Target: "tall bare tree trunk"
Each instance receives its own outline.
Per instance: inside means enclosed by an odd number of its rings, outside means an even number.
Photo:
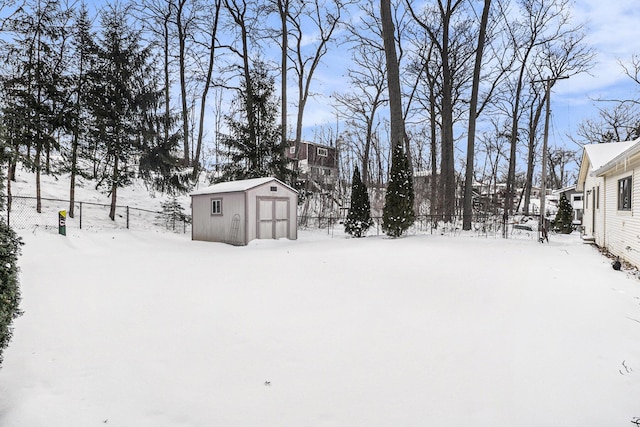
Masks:
[[[188,166],[190,163],[189,124],[189,117],[186,82],[186,36],[183,21],[183,14],[185,5],[187,0],[179,0],[178,5],[177,18],[177,24],[179,47],[179,74],[180,82],[181,104],[182,108],[181,113],[182,117],[183,141],[184,156],[183,161],[184,166]]]
[[[221,0],[215,0],[214,8],[214,20],[211,32],[207,73],[205,82],[201,98],[198,134],[195,153],[193,160],[193,170],[192,177],[195,181],[197,177],[200,169],[200,161],[203,139],[205,114],[206,112],[206,103],[208,94],[211,84],[215,59],[215,46],[217,34],[219,15],[221,4]]]
[[[395,33],[394,25],[391,11],[390,0],[381,0],[380,9],[383,41],[386,60],[390,111],[390,127],[391,147],[398,145],[402,146],[405,134],[404,127],[404,119],[402,105],[399,66],[396,52]]]
[[[467,158],[464,193],[463,220],[463,230],[471,230],[471,226],[473,210],[473,184],[475,148],[475,139],[478,98],[481,68],[489,13],[491,5],[491,0],[485,0],[480,26],[475,61],[469,114],[469,118],[467,148]]]
[[[109,217],[112,221],[115,220],[116,207],[117,197],[118,179],[119,171],[119,164],[118,157],[117,154],[114,158],[114,163],[112,173],[111,196],[111,200]]]
[[[281,40],[281,102],[281,143],[283,147],[287,147],[287,88],[288,54],[288,27],[287,20],[289,5],[289,0],[278,0],[277,4],[281,22],[282,39]],[[295,158],[298,159],[298,152],[295,153]],[[300,147],[296,144],[296,150]],[[297,165],[295,165],[296,171],[297,173]],[[295,180],[295,174],[293,178]]]

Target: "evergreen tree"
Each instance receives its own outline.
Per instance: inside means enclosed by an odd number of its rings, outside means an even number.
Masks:
[[[87,90],[89,86],[88,73],[95,60],[97,49],[95,42],[95,35],[91,29],[91,22],[87,6],[83,1],[75,17],[75,27],[71,43],[74,53],[74,70],[72,79],[73,95],[73,106],[70,111],[69,118],[71,133],[71,144],[69,156],[68,171],[70,175],[70,185],[68,214],[72,219],[75,214],[75,188],[77,175],[87,176],[79,166],[79,157],[88,157],[95,164],[97,156],[89,155],[92,151],[87,143],[87,127],[85,123],[88,119],[88,95]],[[95,166],[93,172],[97,172]]]
[[[370,212],[370,201],[366,185],[362,182],[360,172],[357,166],[355,166],[352,181],[351,201],[348,214],[344,224],[346,233],[355,237],[360,237],[364,236],[373,223]]]
[[[398,237],[404,233],[414,222],[415,218],[414,207],[413,175],[409,167],[408,160],[400,144],[395,144],[393,150],[390,176],[385,197],[385,204],[383,210],[383,221],[382,228],[385,233],[392,237]]]
[[[235,102],[238,114],[224,118],[230,130],[229,134],[221,136],[221,144],[226,149],[220,154],[228,156],[229,163],[223,166],[221,181],[273,176],[285,182],[291,173],[281,140],[281,130],[277,116],[278,103],[274,96],[275,84],[273,76],[269,75],[266,65],[258,61],[250,73],[250,78],[242,81],[241,87]],[[253,108],[252,114],[248,114],[247,108]],[[246,102],[249,96],[252,102]]]
[[[181,222],[187,221],[187,217],[184,212],[184,208],[182,206],[179,202],[176,195],[172,193],[166,202],[161,203],[164,223],[167,229],[176,230],[176,223]]]
[[[19,309],[20,295],[19,287],[17,259],[18,259],[21,241],[9,226],[5,223],[3,219],[0,219],[0,366],[3,358],[2,356],[3,350],[7,347],[12,336],[12,330],[11,325],[14,319],[18,317],[21,313]],[[5,165],[11,153],[7,150],[4,142],[0,141],[0,165]],[[1,209],[4,201],[4,192],[2,186],[4,178],[0,172],[0,207]]]
[[[11,325],[14,319],[22,314],[19,309],[20,295],[17,262],[22,242],[12,229],[2,220],[0,220],[0,365],[3,359],[2,355],[3,350],[7,348],[13,332]]]
[[[160,92],[153,87],[153,69],[150,63],[151,46],[142,46],[141,33],[133,28],[129,21],[130,16],[127,9],[116,4],[107,6],[101,13],[102,32],[97,43],[97,54],[96,63],[89,74],[89,79],[91,83],[89,108],[92,115],[92,121],[89,132],[91,138],[98,144],[105,157],[105,167],[99,178],[101,182],[106,184],[111,197],[111,206],[109,216],[114,221],[118,188],[127,185],[135,174],[134,166],[144,142],[154,137],[155,128],[148,126],[147,116],[157,104]]]
[[[564,234],[570,234],[573,230],[573,226],[572,222],[573,218],[573,209],[570,203],[564,193],[562,193],[560,199],[559,204],[559,208],[553,223],[553,227],[555,231]]]
[[[3,111],[7,132],[15,153],[23,153],[22,162],[36,174],[36,210],[41,211],[41,196],[40,177],[42,171],[50,172],[50,153],[59,148],[57,133],[65,128],[68,110],[67,106],[69,80],[65,74],[67,65],[66,38],[68,34],[69,10],[63,10],[58,0],[32,0],[27,2],[8,20],[8,24],[13,32],[14,38],[7,55],[10,72],[4,79],[5,100]]]

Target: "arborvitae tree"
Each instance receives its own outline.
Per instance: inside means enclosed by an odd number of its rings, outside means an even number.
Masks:
[[[0,365],[3,359],[2,353],[4,349],[7,348],[13,332],[12,325],[13,320],[22,314],[19,309],[20,295],[17,262],[22,242],[12,229],[2,220],[0,220]]]
[[[359,169],[355,165],[352,182],[351,202],[348,214],[344,224],[345,228],[345,232],[355,237],[360,237],[364,236],[373,223],[370,212],[370,201],[366,185],[362,182]]]
[[[570,203],[564,193],[562,193],[560,199],[559,204],[559,208],[554,221],[553,226],[554,230],[563,234],[570,234],[573,230],[573,226],[572,222],[573,218],[573,209]]]
[[[223,174],[219,181],[273,176],[285,182],[291,172],[287,167],[288,162],[281,139],[281,131],[277,116],[278,104],[274,96],[275,85],[273,76],[269,75],[266,65],[261,62],[257,62],[251,71],[249,80],[243,80],[235,102],[237,114],[233,116],[226,116],[226,121],[231,133],[221,136],[220,141],[225,150],[220,155],[227,155],[229,163],[223,166]],[[249,105],[253,109],[252,114],[248,114],[247,109]],[[249,96],[252,102],[246,102]]]
[[[415,222],[413,180],[412,171],[410,170],[408,160],[401,145],[396,143],[393,149],[392,162],[389,180],[385,197],[385,204],[383,210],[383,221],[382,228],[385,233],[392,237],[399,237]]]
[[[3,359],[2,352],[7,347],[12,336],[12,330],[11,325],[14,319],[18,317],[21,313],[19,309],[20,297],[17,260],[19,255],[21,240],[4,221],[0,218],[0,366]],[[0,165],[6,165],[10,152],[5,149],[5,144],[0,141]],[[2,189],[3,174],[0,173],[0,209],[4,200],[4,192]]]

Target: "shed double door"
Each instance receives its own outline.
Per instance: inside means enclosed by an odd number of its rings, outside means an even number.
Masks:
[[[275,198],[258,198],[257,209],[258,226],[257,227],[258,234],[257,238],[262,239],[269,239],[288,238],[289,222],[289,199]]]

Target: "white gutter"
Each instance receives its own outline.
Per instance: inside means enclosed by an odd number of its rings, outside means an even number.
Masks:
[[[601,167],[591,173],[592,176],[603,176],[606,172],[623,163],[626,169],[627,163],[629,158],[635,155],[640,154],[640,138],[637,138],[634,143],[631,147],[624,151]]]

